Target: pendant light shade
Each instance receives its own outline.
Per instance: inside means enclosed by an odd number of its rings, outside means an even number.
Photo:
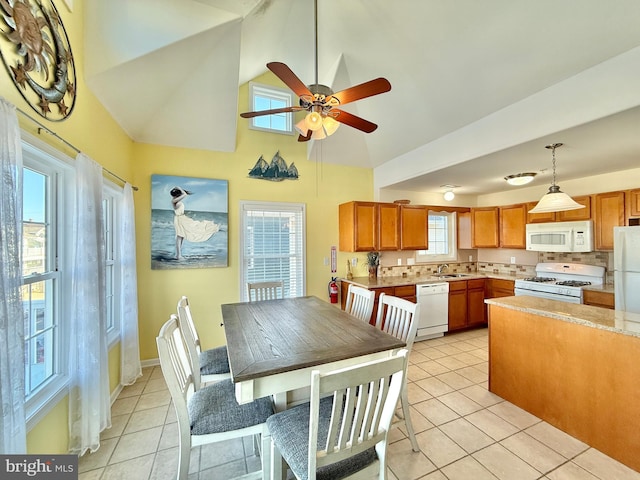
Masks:
[[[556,162],[555,155],[555,149],[563,145],[562,143],[556,143],[544,147],[552,150],[553,165],[553,175],[552,184],[549,189],[548,193],[544,195],[538,203],[529,213],[544,213],[561,211],[574,210],[586,207],[576,202],[568,195],[559,190],[561,189],[556,184],[556,179],[555,166]]]

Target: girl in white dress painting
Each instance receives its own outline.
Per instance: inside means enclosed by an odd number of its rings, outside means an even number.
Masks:
[[[191,242],[203,242],[209,239],[211,236],[219,231],[219,225],[212,221],[205,220],[201,221],[194,220],[185,215],[185,208],[182,200],[192,193],[179,187],[174,187],[170,192],[174,213],[174,225],[176,233],[176,259],[180,260],[183,258],[181,254],[182,244],[185,239]]]

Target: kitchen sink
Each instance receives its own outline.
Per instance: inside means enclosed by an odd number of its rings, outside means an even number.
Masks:
[[[441,278],[455,278],[466,277],[473,276],[469,274],[438,274],[434,276],[437,276]]]

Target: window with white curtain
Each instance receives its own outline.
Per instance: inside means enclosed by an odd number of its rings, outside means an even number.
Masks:
[[[240,284],[241,298],[248,302],[246,283],[266,281],[284,281],[284,297],[304,296],[306,291],[305,279],[306,217],[304,204],[242,201],[241,206],[240,262],[241,266]]]
[[[68,378],[67,354],[72,347],[68,325],[71,285],[70,278],[71,268],[70,261],[74,227],[71,222],[74,205],[75,177],[72,159],[27,134],[22,134],[30,140],[22,142],[23,160],[23,285],[21,289],[25,335],[25,412],[29,426],[33,425],[43,417],[66,393]],[[108,339],[111,344],[120,338],[119,296],[121,276],[118,255],[119,248],[118,227],[123,188],[105,179],[103,192],[105,248],[107,264],[107,278],[105,294],[107,306]]]
[[[276,87],[250,82],[250,93],[251,111],[257,111],[268,110],[288,107],[292,106],[293,98],[291,91]],[[250,119],[250,128],[275,133],[293,134],[292,117],[292,113],[281,113],[277,114],[256,116]]]
[[[457,261],[456,212],[439,212],[429,211],[428,222],[428,250],[418,250],[416,253],[416,262],[424,262]]]
[[[23,142],[23,247],[22,251],[23,275],[22,297],[25,338],[25,387],[26,415],[28,419],[51,399],[65,388],[67,380],[67,366],[64,352],[68,351],[67,296],[70,288],[69,273],[66,261],[71,240],[71,232],[66,223],[70,217],[73,197],[73,171],[66,162]]]

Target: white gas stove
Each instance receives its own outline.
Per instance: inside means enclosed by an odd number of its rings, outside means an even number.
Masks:
[[[563,301],[578,304],[582,303],[582,291],[584,286],[593,285],[600,285],[604,284],[605,272],[604,267],[573,263],[539,263],[536,267],[536,276],[530,278],[515,280],[515,295],[526,295]]]

